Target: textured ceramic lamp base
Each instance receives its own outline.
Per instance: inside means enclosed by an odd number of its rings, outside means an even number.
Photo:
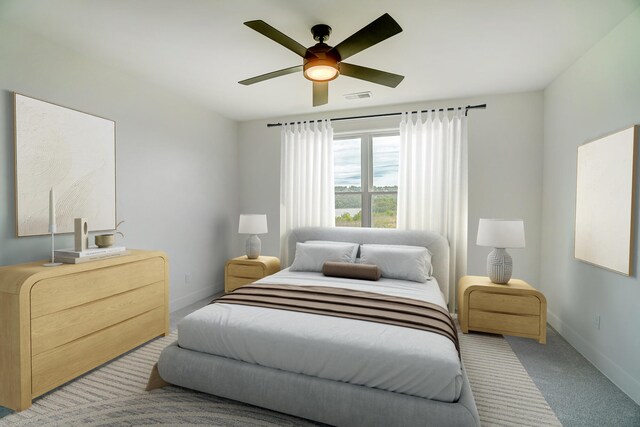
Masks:
[[[258,236],[254,234],[249,237],[246,242],[246,254],[249,259],[256,259],[259,257],[261,250],[261,242]]]
[[[496,248],[488,255],[487,262],[487,274],[492,282],[498,284],[507,284],[512,275],[512,259],[511,257],[504,248]]]

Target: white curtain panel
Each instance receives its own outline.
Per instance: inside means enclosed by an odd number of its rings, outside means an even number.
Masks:
[[[290,231],[295,228],[309,226],[335,227],[334,165],[333,160],[333,130],[328,120],[310,122],[282,126],[281,137],[281,163],[280,218],[281,262],[285,268],[288,262],[288,252],[287,237]]]
[[[459,278],[466,274],[467,244],[467,125],[463,109],[452,112],[403,113],[400,128],[400,150],[398,186],[398,229],[427,230],[440,233],[448,239],[450,247],[450,280],[447,297],[450,311],[455,309],[456,284]]]

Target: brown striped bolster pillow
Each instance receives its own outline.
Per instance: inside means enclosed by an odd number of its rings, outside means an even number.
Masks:
[[[381,272],[377,265],[369,264],[360,264],[352,263],[327,261],[323,265],[322,273],[326,276],[357,279],[376,281],[380,279],[381,275]]]

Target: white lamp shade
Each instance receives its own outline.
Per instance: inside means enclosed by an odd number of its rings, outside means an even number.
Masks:
[[[496,248],[521,248],[525,247],[525,237],[523,220],[519,219],[480,219],[479,224],[477,238],[477,245],[482,246],[486,246]]]
[[[243,234],[263,234],[268,232],[267,225],[267,219],[266,214],[240,214],[238,233]]]

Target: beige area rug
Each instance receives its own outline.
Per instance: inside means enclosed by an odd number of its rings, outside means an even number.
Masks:
[[[150,370],[162,349],[177,338],[175,332],[169,336],[154,340],[146,345],[99,368],[36,400],[30,409],[0,419],[0,425],[23,426],[106,426],[167,425],[263,426],[311,426],[316,424],[308,421],[252,406],[173,386],[148,392],[144,391]],[[560,426],[558,420],[506,341],[500,336],[474,334],[460,335],[462,355],[466,367],[483,426]]]
[[[548,404],[505,339],[498,335],[469,333],[464,335],[458,330],[459,334],[462,357],[468,376],[480,417],[482,426],[561,426],[561,424]]]

